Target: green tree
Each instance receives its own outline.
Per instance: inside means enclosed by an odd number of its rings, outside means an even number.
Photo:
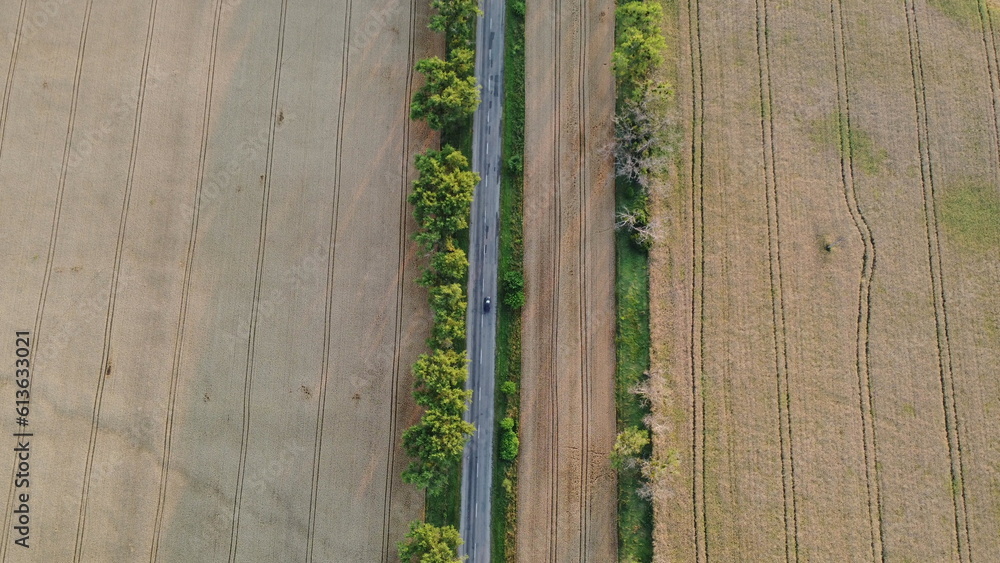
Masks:
[[[405,431],[402,438],[404,449],[414,459],[403,474],[404,481],[434,492],[440,491],[447,482],[449,469],[461,461],[462,453],[467,439],[476,429],[471,423],[464,421],[461,414],[446,413],[430,407],[424,414],[419,422]]]
[[[434,313],[434,324],[432,328],[432,336],[429,344],[432,348],[451,349],[456,347],[466,336],[466,308],[467,304],[464,289],[459,283],[431,287],[430,292],[430,306]]]
[[[465,252],[460,248],[455,247],[452,240],[444,239],[441,244],[442,248],[431,256],[430,267],[424,271],[418,283],[425,287],[464,282],[468,269],[469,263]]]
[[[463,78],[469,77],[474,75],[475,51],[470,47],[452,49],[448,55],[448,61],[452,69],[458,77]]]
[[[418,404],[427,408],[434,408],[444,413],[462,415],[471,396],[471,391],[464,388],[467,377],[466,359],[464,354],[451,350],[435,350],[432,355],[422,354],[413,367],[415,382],[414,398]]]
[[[453,350],[437,349],[431,354],[422,354],[414,364],[413,369],[415,384],[419,390],[428,390],[448,388],[464,387],[467,377],[466,358],[463,353]]]
[[[431,250],[445,242],[457,231],[467,227],[474,188],[479,181],[479,175],[470,170],[468,161],[462,153],[447,144],[440,151],[430,150],[416,156],[415,163],[418,174],[413,190],[408,197],[408,201],[414,206],[414,215],[422,230],[415,237],[427,250]]]
[[[439,131],[462,122],[474,112],[480,101],[480,89],[471,71],[473,65],[468,54],[468,50],[458,49],[453,54],[453,59],[448,61],[435,57],[423,59],[416,64],[415,69],[425,76],[426,82],[414,95],[410,113],[411,119],[425,119],[431,128]]]
[[[451,48],[464,47],[472,44],[473,35],[476,17],[482,14],[478,7],[478,0],[432,0],[430,4],[438,13],[432,16],[429,26],[432,30],[445,33]]]
[[[665,47],[665,41],[660,30],[660,24],[662,20],[662,6],[657,2],[634,1],[618,5],[616,12],[616,24],[617,30],[616,47],[612,55],[613,65],[621,87],[628,97],[637,89],[642,89],[649,79],[655,67],[662,62],[662,52]]]
[[[649,433],[647,429],[631,426],[618,433],[611,455],[611,462],[613,467],[620,470],[626,468],[631,468],[637,465],[640,457],[650,442]]]
[[[397,544],[400,560],[405,563],[460,563],[466,559],[457,557],[457,548],[462,542],[458,530],[451,526],[438,527],[431,524],[413,520],[410,524],[410,530],[406,537],[407,541]]]

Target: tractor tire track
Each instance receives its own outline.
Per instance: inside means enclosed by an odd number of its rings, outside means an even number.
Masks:
[[[261,295],[268,228],[268,216],[270,201],[275,131],[279,118],[279,101],[282,63],[288,0],[282,0],[278,25],[278,31],[269,120],[269,128],[266,155],[264,182],[261,204],[261,212],[252,306],[249,325],[244,385],[242,432],[238,474],[233,509],[229,556],[230,563],[235,562],[237,557],[242,498],[245,478],[247,451],[250,434],[253,380],[255,368],[256,338]]]
[[[919,33],[920,29],[914,0],[905,0],[905,6],[916,112],[916,128],[921,167],[921,181],[924,203],[925,228],[927,236],[928,258],[935,312],[939,373],[951,472],[956,546],[960,561],[971,562],[972,555],[969,537],[969,530],[962,450],[960,420],[955,397],[955,387],[951,355],[946,293],[944,286],[939,227],[937,217],[933,162],[930,149],[930,139],[925,78]]]
[[[558,95],[561,90],[561,28],[562,6],[561,0],[554,0],[553,33],[553,44],[554,52],[553,65],[554,85],[552,91],[554,113],[553,128],[553,177],[552,181],[553,191],[552,207],[553,211],[552,227],[553,255],[551,274],[552,303],[551,310],[552,337],[550,343],[550,366],[549,373],[552,378],[549,396],[550,430],[550,467],[551,475],[549,527],[549,561],[558,561],[559,469],[559,424],[558,420],[559,378],[558,344],[559,338],[559,272],[561,268],[561,199],[560,150],[561,144],[560,126],[562,122],[561,115],[561,106]]]
[[[21,0],[18,17],[13,35],[14,39],[11,49],[10,61],[6,78],[3,96],[2,105],[0,108],[0,158],[2,158],[2,151],[5,137],[7,118],[15,68],[19,51],[27,0]]]
[[[772,301],[772,314],[779,422],[779,430],[782,456],[782,480],[783,484],[786,560],[797,561],[799,557],[799,547],[796,488],[795,482],[792,427],[788,368],[783,279],[781,257],[780,203],[778,197],[774,135],[773,104],[768,37],[768,9],[766,0],[756,0],[756,21],[761,109],[761,134],[768,217],[769,266]]]
[[[579,561],[586,562],[590,560],[588,552],[588,531],[590,512],[590,413],[591,391],[590,380],[591,350],[588,331],[590,303],[588,287],[587,253],[588,211],[590,184],[587,172],[587,155],[591,154],[587,149],[587,86],[588,37],[589,33],[588,20],[589,7],[585,3],[579,11],[579,63],[577,75],[578,109],[578,139],[580,154],[578,161],[579,187],[580,192],[578,202],[579,223],[578,266],[580,300],[581,376],[581,439],[580,542]]]
[[[201,139],[196,177],[196,188],[194,196],[188,247],[186,251],[179,316],[175,329],[175,341],[166,417],[157,507],[150,550],[150,562],[158,560],[161,531],[165,513],[175,408],[187,312],[189,300],[194,257],[196,248],[201,204],[201,197],[204,185],[207,152],[210,129],[215,70],[217,56],[222,9],[224,0],[217,0],[215,8],[209,62],[207,71],[201,131]]]
[[[988,25],[990,41],[989,42],[992,47],[994,65],[996,65],[996,77],[998,89],[998,98],[1000,98],[1000,27],[994,19],[994,14],[997,13],[997,10],[986,5],[985,14],[985,20]],[[997,112],[1000,113],[1000,107]]]
[[[873,402],[873,391],[870,378],[869,339],[871,320],[871,289],[876,263],[876,249],[870,227],[859,206],[855,181],[854,148],[850,140],[851,127],[850,90],[848,74],[843,0],[832,0],[831,7],[834,53],[837,74],[841,180],[846,204],[857,232],[864,246],[859,291],[856,344],[859,406],[861,416],[871,541],[871,557],[873,561],[882,561],[886,558],[883,542],[883,526],[879,468],[877,457],[877,442],[875,432]]]
[[[310,499],[306,544],[306,563],[313,561],[318,508],[317,501],[320,479],[324,425],[333,331],[330,320],[335,300],[333,291],[339,206],[341,191],[340,186],[342,171],[342,153],[348,85],[349,57],[353,0],[347,0],[344,11],[343,40],[338,114],[337,118],[336,151],[334,158],[334,176],[333,181],[334,197],[329,238],[326,289],[326,299],[324,307],[324,322],[323,347],[320,380],[319,398],[316,417]]]
[[[993,136],[995,145],[995,154],[998,164],[1000,164],[1000,55],[998,51],[991,10],[984,0],[979,0],[978,5],[984,51],[987,69],[987,76],[990,86]]]
[[[27,0],[21,0],[18,17],[14,33],[14,40],[12,44],[10,61],[6,78],[2,102],[0,109],[0,161],[2,161],[2,153],[6,132],[7,118],[15,69],[20,45]],[[6,557],[9,535],[12,528],[10,519],[12,515],[15,493],[14,481],[17,470],[17,462],[12,464],[9,489],[4,520],[4,528],[0,536],[2,540],[2,548],[0,548],[0,561],[4,561]],[[51,261],[47,260],[39,299],[39,303],[33,327],[34,338],[30,347],[32,357],[34,357],[35,345],[40,327],[45,298],[47,294],[47,286],[51,271]],[[50,252],[53,244],[50,240]],[[62,200],[57,194],[57,201]]]
[[[702,388],[704,337],[704,251],[705,243],[704,220],[704,82],[700,22],[700,0],[688,0],[689,38],[692,62],[691,71],[692,84],[691,199],[691,294],[690,371],[692,423],[692,483],[693,525],[696,562],[705,563],[708,559],[707,517],[705,503],[706,490],[705,467],[705,406]]]
[[[99,365],[90,432],[79,507],[73,561],[82,560],[83,542],[89,498],[89,492],[99,428],[104,386],[111,353],[111,343],[116,302],[132,187],[132,170],[130,162],[130,175],[126,183],[120,216],[104,331],[101,361]],[[83,66],[93,4],[93,0],[88,0],[84,12],[80,43],[76,65],[70,114],[59,181],[57,209],[49,251],[47,270],[51,267],[58,231],[58,222],[67,176]],[[141,123],[137,109],[131,153],[134,158]],[[141,109],[145,90],[139,92],[137,107]],[[48,279],[44,285],[47,291]]]
[[[398,281],[396,291],[396,304],[395,335],[393,347],[389,424],[383,510],[382,561],[386,563],[390,562],[390,551],[394,544],[390,535],[390,521],[392,501],[393,478],[397,473],[394,468],[398,411],[398,400],[402,366],[401,357],[403,314],[403,287],[406,282],[405,257],[407,240],[406,229],[408,182],[408,169],[411,156],[410,141],[411,120],[407,111],[408,103],[412,98],[413,75],[416,62],[415,57],[414,38],[417,31],[416,20],[417,0],[411,0],[409,17],[406,84],[404,109],[402,117],[403,125],[403,147],[400,168],[401,177],[399,210],[398,247]]]

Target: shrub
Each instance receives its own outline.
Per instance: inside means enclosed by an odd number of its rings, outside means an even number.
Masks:
[[[514,422],[513,418],[509,417],[505,417],[499,422],[499,426],[506,431],[512,431],[514,427]]]
[[[519,309],[525,304],[524,285],[524,280],[523,275],[520,270],[509,270],[504,272],[501,278],[501,289],[504,303],[514,309]]]
[[[611,455],[611,462],[613,467],[620,470],[637,466],[642,457],[646,452],[650,443],[649,431],[644,428],[633,426],[625,429],[618,434]]]
[[[514,175],[519,175],[523,173],[523,158],[521,154],[516,154],[511,156],[506,159],[506,166],[508,172]]]
[[[517,434],[514,432],[505,430],[501,436],[499,451],[501,459],[508,461],[512,461],[517,457],[519,450],[519,440]]]
[[[512,10],[515,15],[519,17],[524,18],[526,13],[526,7],[525,0],[514,0],[511,5]]]
[[[500,386],[500,390],[502,394],[509,395],[515,395],[517,392],[517,384],[512,381],[504,381]]]

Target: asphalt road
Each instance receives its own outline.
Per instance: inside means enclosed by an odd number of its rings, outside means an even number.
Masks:
[[[470,563],[488,562],[490,558],[490,530],[494,419],[496,309],[497,305],[497,242],[501,156],[501,115],[505,10],[504,0],[483,0],[481,6],[483,13],[477,23],[475,75],[482,86],[481,102],[474,116],[472,168],[482,176],[474,197],[470,221],[469,274],[467,328],[467,349],[469,357],[469,377],[467,387],[473,390],[472,404],[466,416],[477,428],[468,443],[463,456],[460,533],[464,541],[459,555],[467,555]],[[492,304],[489,313],[483,309],[485,297],[491,298]]]

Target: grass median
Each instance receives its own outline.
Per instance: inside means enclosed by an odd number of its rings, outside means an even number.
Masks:
[[[522,209],[523,189],[524,117],[525,113],[524,82],[525,53],[524,48],[524,0],[513,0],[507,3],[505,46],[502,158],[503,166],[501,175],[499,244],[499,276],[509,272],[523,273]],[[508,418],[519,421],[521,366],[521,309],[510,306],[502,296],[498,296],[495,423],[495,435],[499,438],[504,431],[500,426],[501,419]],[[513,561],[516,543],[517,481],[517,459],[506,461],[500,455],[498,438],[494,445],[494,456],[491,531],[491,561]]]
[[[645,428],[644,418],[650,413],[648,407],[632,390],[645,379],[649,366],[650,331],[649,326],[649,261],[647,252],[636,247],[626,232],[617,232],[616,237],[616,287],[617,321],[616,346],[617,350],[616,385],[617,426],[619,431],[632,427]],[[653,511],[651,503],[638,495],[643,482],[638,469],[624,469],[618,473],[618,491],[619,561],[652,562]],[[616,192],[618,208],[633,208],[634,190],[619,180]]]

